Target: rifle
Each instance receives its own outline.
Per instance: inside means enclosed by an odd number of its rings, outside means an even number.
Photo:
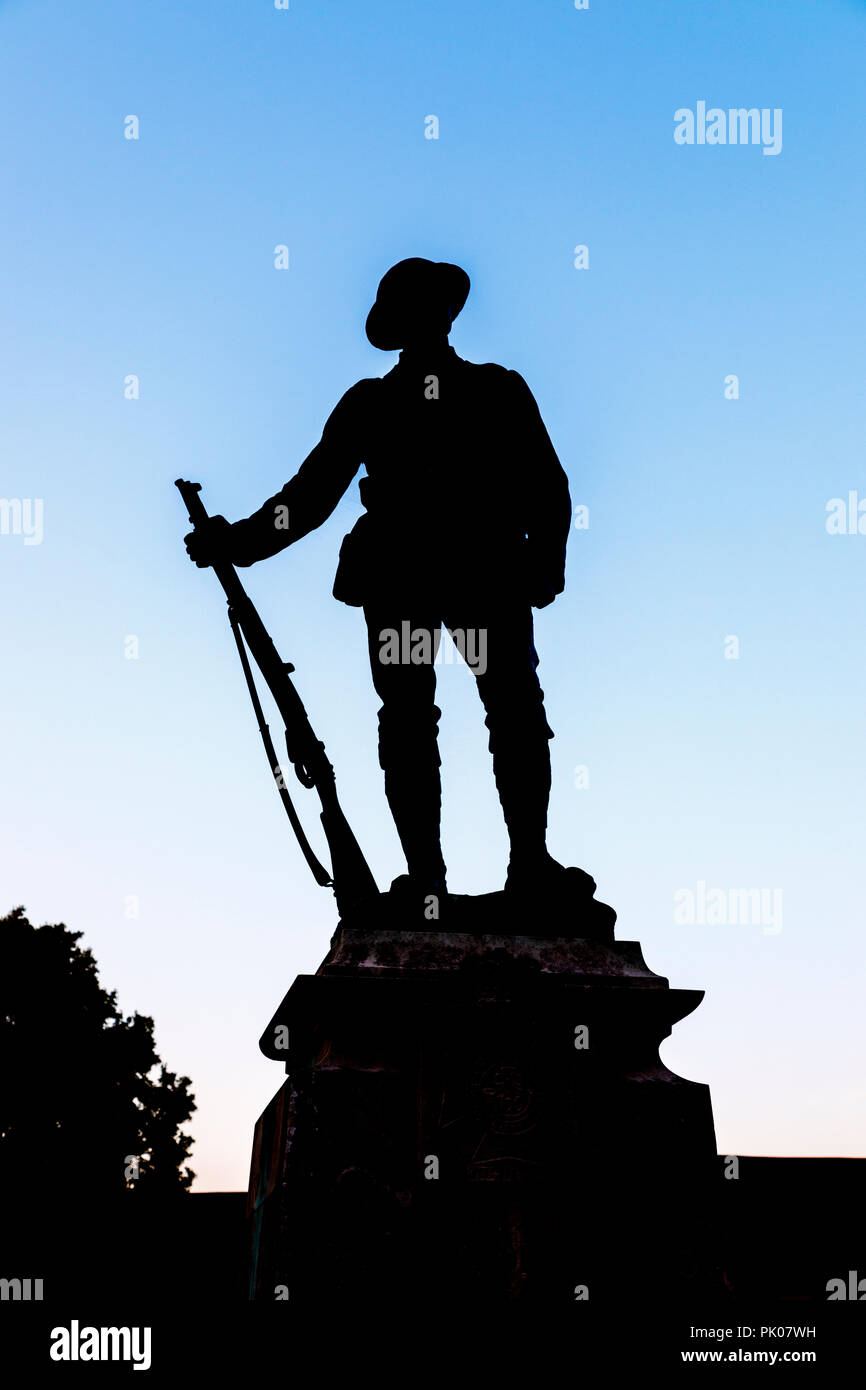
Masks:
[[[362,899],[379,893],[373,875],[338,801],[334,770],[326,755],[324,744],[314,733],[302,701],[290,678],[295,666],[282,661],[273,642],[230,561],[218,560],[212,567],[228,599],[228,615],[261,736],[279,795],[304,857],[319,885],[333,888],[340,916]],[[332,868],[330,873],[319,861],[309,843],[283,779],[255,685],[247,648],[267,685],[284,722],[287,753],[302,786],[316,789],[321,805],[320,817],[330,852]],[[210,519],[199,494],[202,485],[180,479],[175,481],[194,529]]]

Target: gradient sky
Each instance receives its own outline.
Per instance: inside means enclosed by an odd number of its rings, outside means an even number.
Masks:
[[[587,867],[653,969],[707,997],[661,1052],[673,1070],[711,1086],[720,1152],[863,1155],[866,1136],[862,1030],[866,749],[866,535],[828,535],[827,501],[866,490],[863,231],[866,4],[848,0],[728,0],[725,4],[487,0],[290,0],[147,1],[0,2],[2,368],[2,497],[44,499],[43,543],[1,534],[4,679],[0,912],[23,902],[34,922],[62,920],[83,934],[123,1008],[153,1015],[163,1061],[194,1079],[197,1187],[245,1188],[254,1121],[283,1080],[256,1041],[295,975],[316,970],[337,920],[332,896],[309,877],[270,783],[215,577],[188,565],[176,476],[200,479],[207,508],[234,519],[251,511],[295,472],[345,388],[394,364],[366,343],[362,324],[382,272],[408,254],[460,262],[474,285],[451,340],[463,357],[513,366],[530,382],[590,529],[571,534],[566,594],[536,619],[554,762],[550,846],[558,858]],[[361,510],[355,483],[329,523],[296,547],[244,575],[336,767],[341,798],[382,886],[404,869],[382,789],[362,615],[330,597],[339,541]],[[444,840],[452,889],[477,893],[502,886],[507,850],[478,700],[467,670],[441,668]],[[783,109],[783,151],[674,144],[674,111],[707,105]],[[783,930],[675,922],[674,893],[708,886],[783,890]],[[314,795],[296,791],[318,846]],[[140,400],[124,399],[126,375],[140,376]],[[575,245],[590,247],[589,270],[573,268]],[[285,243],[291,269],[274,270],[274,246]],[[123,138],[127,115],[140,117],[140,140]],[[424,139],[427,115],[440,118],[440,139]],[[729,373],[740,378],[739,400],[723,395]],[[725,659],[726,637],[739,638],[739,660]],[[575,766],[589,768],[589,788],[575,788]]]

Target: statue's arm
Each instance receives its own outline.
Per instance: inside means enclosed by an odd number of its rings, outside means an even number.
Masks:
[[[518,409],[520,444],[525,473],[526,529],[530,578],[530,602],[537,607],[545,607],[564,589],[566,546],[571,524],[571,502],[567,476],[560,462],[529,387],[518,373],[512,372]]]
[[[249,517],[234,523],[230,528],[229,551],[233,563],[244,567],[273,555],[300,539],[328,519],[345,493],[362,462],[362,404],[364,382],[360,382],[343,396],[326,423],[321,439],[288,482]]]

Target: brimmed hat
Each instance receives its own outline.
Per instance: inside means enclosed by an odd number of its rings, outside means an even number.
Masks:
[[[376,299],[366,319],[366,334],[373,347],[387,351],[401,349],[413,329],[426,319],[437,319],[446,308],[454,320],[465,304],[470,288],[469,276],[458,266],[445,262],[438,263],[422,258],[410,258],[401,261],[386,272],[379,284]]]

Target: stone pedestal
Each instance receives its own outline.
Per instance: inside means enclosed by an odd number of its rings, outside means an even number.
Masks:
[[[716,1145],[708,1087],[674,1076],[658,1059],[659,1044],[701,1001],[701,992],[676,990],[646,967],[638,943],[612,941],[613,912],[593,903],[595,939],[539,935],[491,899],[466,900],[431,929],[402,930],[393,903],[339,926],[317,975],[297,977],[262,1037],[261,1050],[287,1067],[288,1079],[257,1123],[249,1202],[253,1233],[250,1296],[267,1300],[287,1295],[295,1305],[332,1304],[562,1305],[703,1294],[715,1283],[707,1225]]]

